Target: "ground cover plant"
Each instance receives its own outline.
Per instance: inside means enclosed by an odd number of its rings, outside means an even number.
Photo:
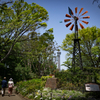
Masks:
[[[46,100],[51,100],[49,99],[56,100],[74,100],[76,98],[78,100],[82,100],[79,98],[85,98],[85,94],[82,93],[82,92],[74,90],[63,90],[65,89],[61,90],[61,89],[52,90],[49,88],[44,88],[46,80],[45,82],[45,79],[47,78],[41,77],[41,79],[34,79],[22,82],[22,81],[17,83],[16,86],[17,84],[16,92],[19,93],[25,97],[30,99],[37,100],[41,100],[39,99]],[[48,76],[47,76],[48,78],[50,77]]]
[[[38,100],[41,99],[46,100],[50,100],[52,97],[52,100],[62,100],[60,99],[64,100],[65,99],[66,100],[72,98],[76,98],[80,96],[81,97],[85,97],[84,93],[83,95],[82,92],[73,90],[62,90],[58,89],[56,90],[52,90],[49,88],[44,88],[43,84],[44,85],[45,84],[40,80],[42,79],[32,79],[34,80],[24,81],[26,82],[21,82],[17,83],[17,87],[16,91],[18,92],[27,98],[32,99],[34,98],[34,100]],[[41,81],[42,82],[42,86],[41,83]]]
[[[86,96],[79,91],[71,90],[62,90],[58,89],[56,90],[52,90],[49,88],[45,88],[41,91],[38,90],[37,93],[34,98],[35,100],[39,100],[39,96],[40,97],[42,98],[40,99],[47,100],[51,99],[54,100],[67,100],[74,99],[80,97],[84,97]],[[41,97],[41,92],[42,92],[42,96]],[[39,91],[39,92],[38,93],[38,91]]]

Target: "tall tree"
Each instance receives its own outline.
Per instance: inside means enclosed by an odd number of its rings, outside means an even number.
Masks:
[[[57,49],[58,48],[54,41],[54,37],[52,33],[53,31],[52,27],[51,29],[47,30],[46,31],[46,32],[41,35],[39,33],[33,32],[29,33],[26,37],[25,35],[23,36],[22,37],[19,41],[23,41],[19,43],[21,43],[22,50],[21,51],[23,59],[23,64],[24,62],[25,66],[30,66],[28,67],[32,68],[33,71],[39,74],[40,74],[41,70],[42,71],[44,72],[47,68],[48,66],[48,70],[50,66],[53,65],[54,65],[53,62],[53,56],[52,56]]]
[[[81,39],[80,42],[81,50],[82,58],[83,66],[86,67],[100,67],[100,29],[94,26],[95,27],[90,27],[92,28],[88,27],[86,28],[78,31],[79,37]],[[68,58],[66,62],[65,61],[64,65],[72,67],[71,66],[71,62],[68,62],[72,60],[73,46],[73,40],[71,39],[74,39],[74,33],[70,33],[72,34],[67,34],[65,39],[63,41],[61,48],[66,51],[67,51],[67,58]]]
[[[35,31],[37,29],[42,27],[46,27],[48,25],[44,22],[48,20],[48,12],[42,7],[34,3],[30,4],[29,4],[25,2],[23,1],[25,0],[16,0],[11,7],[8,7],[5,3],[5,9],[1,9],[0,7],[0,29],[1,27],[0,36],[0,53],[2,52],[2,54],[4,53],[3,52],[8,44],[10,43],[11,45],[7,53],[3,55],[2,55],[0,54],[0,62],[4,60],[10,53],[15,44],[21,37],[21,36],[27,32],[31,31]],[[5,10],[6,8],[11,10],[8,10],[10,11]],[[12,42],[9,41],[11,40]]]

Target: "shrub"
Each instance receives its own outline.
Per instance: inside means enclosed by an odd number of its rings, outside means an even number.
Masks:
[[[45,81],[50,78],[52,78],[52,76],[43,76],[40,78],[44,81]]]
[[[19,91],[19,93],[26,97],[30,99],[33,99],[34,96],[34,100],[40,100],[41,96],[41,92],[42,92],[43,100],[45,99],[46,100],[46,99],[49,100],[51,97],[51,92],[52,94],[52,100],[62,100],[60,99],[64,100],[68,100],[66,99],[72,98],[69,100],[74,100],[74,98],[77,98],[77,100],[81,100],[83,99],[78,99],[78,96],[84,97],[84,93],[83,95],[81,92],[73,90],[72,91],[70,90],[60,90],[62,89],[53,90],[50,88],[43,88],[45,84],[44,83],[46,82],[41,79],[33,79],[31,80],[30,80],[22,82],[22,81],[17,83],[17,91]],[[69,87],[73,85],[72,83],[67,82],[67,84]],[[62,99],[62,96],[64,98]]]
[[[100,91],[95,91],[93,92],[87,92],[85,93],[86,97],[91,97],[100,98]]]
[[[40,79],[33,79],[31,80],[30,80],[22,82],[22,81],[17,83],[16,85],[17,87],[16,92],[20,93],[24,96],[26,96],[28,94],[32,93],[37,90],[42,90],[43,86],[44,88],[45,82]]]

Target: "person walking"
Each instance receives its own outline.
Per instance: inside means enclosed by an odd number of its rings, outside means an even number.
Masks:
[[[2,96],[6,95],[5,94],[5,91],[7,87],[7,83],[6,78],[5,76],[1,83],[2,87],[2,91],[0,92],[2,92]]]
[[[9,97],[11,95],[13,90],[14,84],[13,79],[11,77],[8,82],[8,91]]]

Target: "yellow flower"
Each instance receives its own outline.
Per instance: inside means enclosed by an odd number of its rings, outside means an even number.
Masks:
[[[39,94],[37,91],[36,94]]]

